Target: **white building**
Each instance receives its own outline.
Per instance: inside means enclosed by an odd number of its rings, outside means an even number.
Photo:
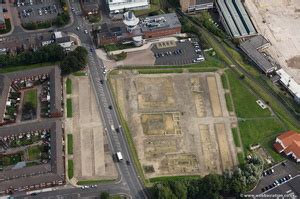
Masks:
[[[119,13],[124,11],[124,9],[127,10],[132,10],[147,9],[150,7],[149,2],[149,0],[106,0],[110,11],[110,13]]]
[[[300,86],[285,70],[281,69],[280,69],[276,71],[277,75],[281,76],[280,77],[280,81],[283,86],[290,92],[296,102],[300,103]]]

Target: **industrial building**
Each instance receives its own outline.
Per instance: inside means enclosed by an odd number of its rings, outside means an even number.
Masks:
[[[133,43],[137,46],[141,46],[143,43],[143,39],[155,38],[160,37],[177,34],[181,33],[181,24],[176,14],[175,13],[171,13],[153,16],[139,19],[130,11],[123,14],[123,22],[120,22],[108,24],[103,24],[100,31],[97,35],[96,41],[99,46],[105,45],[113,43]]]
[[[181,11],[182,10],[184,12],[194,12],[204,10],[210,9],[214,7],[214,0],[180,0]]]
[[[270,62],[265,55],[262,54],[262,51],[268,47],[270,46],[270,44],[263,36],[259,35],[257,35],[241,43],[239,47],[240,47],[245,54],[259,67],[265,74],[268,74],[273,72],[277,69],[277,65],[274,65],[276,64]]]
[[[232,38],[242,38],[252,36],[257,34],[257,32],[244,7],[240,0],[216,0],[216,6],[220,16],[220,20],[222,23],[225,29]]]
[[[107,0],[108,8],[109,6],[110,13],[114,14],[121,13],[125,10],[132,10],[147,9],[150,7],[149,0]]]

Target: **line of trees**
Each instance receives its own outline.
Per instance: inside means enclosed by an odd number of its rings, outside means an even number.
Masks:
[[[37,63],[52,62],[62,61],[64,59],[65,55],[64,49],[60,46],[55,44],[51,44],[43,47],[35,51],[31,50],[25,51],[20,53],[16,55],[9,55],[11,54],[5,55],[0,55],[0,67],[7,67],[24,65],[37,64]]]
[[[20,53],[16,55],[0,55],[0,67],[12,67],[16,66],[36,64],[48,62],[60,62],[61,72],[62,70],[62,75],[66,75],[80,70],[86,66],[87,62],[87,57],[88,51],[83,47],[79,46],[73,51],[66,53],[62,47],[56,44],[50,44],[39,49],[35,51],[29,50],[31,51],[25,51]]]
[[[263,162],[259,158],[255,156],[248,163],[237,169],[232,172],[228,171],[222,175],[216,174],[210,174],[201,179],[185,180],[176,181],[172,180],[162,182],[155,184],[152,190],[154,195],[153,198],[162,199],[215,199],[221,198],[223,196],[228,196],[239,197],[241,193],[246,191],[257,183],[262,172],[262,166]]]

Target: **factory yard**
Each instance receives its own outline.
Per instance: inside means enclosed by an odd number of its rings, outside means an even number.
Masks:
[[[118,105],[129,126],[141,164],[147,177],[149,178],[161,176],[180,175],[205,175],[212,172],[220,173],[226,169],[230,169],[237,164],[235,147],[233,141],[231,130],[232,125],[236,124],[236,117],[230,117],[227,110],[223,87],[218,73],[170,74],[150,75],[138,75],[134,74],[130,71],[119,71],[119,74],[111,76],[111,81]]]
[[[284,0],[280,1],[276,0],[251,0],[249,1],[245,1],[245,5],[248,12],[259,33],[261,34],[269,40],[272,46],[268,48],[267,53],[273,57],[281,66],[285,68],[288,73],[300,84],[300,39],[299,35],[300,25],[300,2],[297,0]]]
[[[79,181],[83,180],[116,179],[117,174],[108,145],[108,141],[96,103],[96,99],[89,80],[87,76],[73,76],[70,78],[72,81],[72,89],[73,111],[73,116],[70,129],[68,132],[73,134],[74,150],[73,158],[74,164],[74,177]]]

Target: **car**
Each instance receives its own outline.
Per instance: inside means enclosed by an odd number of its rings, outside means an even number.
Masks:
[[[71,10],[74,11],[75,11],[75,8],[72,7]]]
[[[276,180],[273,182],[277,184],[275,185],[279,185],[279,184],[278,180]]]
[[[262,175],[265,176],[267,175],[267,172],[265,171],[263,171]]]
[[[119,128],[116,128],[115,130],[118,134],[120,132]]]
[[[104,84],[104,82],[101,78],[100,83],[100,84]]]
[[[265,192],[265,188],[262,188],[261,191],[264,192]]]
[[[88,34],[88,30],[84,30],[84,33],[87,34]]]
[[[130,161],[128,159],[126,162],[127,165],[130,165]]]
[[[265,190],[269,190],[269,186],[267,186],[266,185]]]
[[[111,111],[112,109],[112,105],[109,105],[108,107]]]
[[[90,48],[90,52],[93,52],[93,48]]]
[[[281,164],[282,166],[286,166],[287,165],[286,162],[282,162]]]

